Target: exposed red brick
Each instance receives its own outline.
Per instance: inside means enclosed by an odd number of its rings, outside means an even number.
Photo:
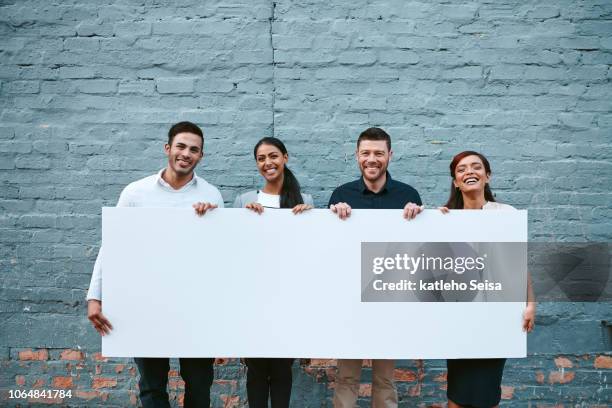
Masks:
[[[216,358],[214,362],[215,365],[226,365],[228,363],[230,359],[226,358]]]
[[[570,382],[574,380],[575,374],[574,372],[556,371],[552,371],[549,375],[549,383],[552,384],[558,383],[560,384],[564,384]]]
[[[370,397],[371,395],[371,385],[370,383],[366,383],[364,384],[360,384],[359,389],[359,396],[362,397]]]
[[[73,378],[71,377],[62,376],[58,376],[53,378],[52,383],[55,388],[64,388],[64,389],[73,387]]]
[[[129,391],[130,399],[130,404],[136,406],[138,405],[138,398],[136,393],[135,392]]]
[[[414,371],[403,369],[395,369],[394,372],[394,377],[395,381],[406,382],[412,382],[416,381],[417,377],[416,373]]]
[[[571,360],[565,357],[561,356],[558,357],[554,359],[555,363],[555,365],[559,368],[572,368],[573,366],[573,364]]]
[[[24,386],[26,382],[26,380],[25,376],[21,375],[19,375],[15,377],[15,381],[16,385],[20,386]]]
[[[233,392],[237,389],[238,385],[237,381],[235,380],[227,380],[219,379],[214,381],[214,385],[215,384],[222,387],[229,387],[232,392]]]
[[[594,367],[597,369],[612,369],[612,356],[603,355],[597,356],[594,361]]]
[[[183,407],[184,405],[184,392],[180,393],[179,393],[177,397],[177,402],[180,407]]]
[[[108,358],[104,357],[101,353],[97,352],[92,355],[92,359],[95,361],[102,362],[107,362],[108,360]]]
[[[49,356],[48,351],[47,349],[42,349],[34,351],[35,350],[29,349],[28,350],[24,350],[19,352],[18,356],[19,360],[48,360]]]
[[[514,387],[508,386],[503,386],[502,384],[501,389],[502,393],[501,398],[505,400],[513,399]]]
[[[337,364],[337,360],[335,359],[311,359],[310,367],[325,367],[336,366]]]
[[[433,381],[436,382],[447,382],[447,372],[445,372],[440,374],[435,377],[434,377]]]
[[[123,364],[118,364],[115,368],[115,372],[118,373],[124,372],[123,371],[125,367],[125,365]]]
[[[96,398],[100,396],[100,392],[98,391],[77,391],[76,390],[75,395],[77,398],[87,400],[91,400]]]
[[[169,379],[168,384],[169,388],[175,390],[181,388],[179,389],[184,389],[184,385],[185,385],[184,381],[181,379]]]
[[[219,396],[221,397],[220,398],[223,402],[223,407],[226,408],[234,408],[239,406],[240,404],[240,397],[238,396],[232,396],[223,394]]]
[[[545,380],[545,376],[543,372],[541,371],[537,371],[536,374],[536,382],[540,384],[543,384]]]
[[[98,377],[94,377],[93,380],[92,384],[92,388],[96,389],[103,388],[111,388],[116,386],[117,384],[117,380],[113,378]]]
[[[128,370],[130,374],[130,376],[135,377],[137,372],[137,371],[135,367],[132,367]]]
[[[85,357],[83,352],[76,350],[70,349],[66,349],[60,353],[60,359],[65,360],[84,360]]]
[[[168,376],[171,377],[179,377],[179,372],[176,370],[171,370],[168,372]]]
[[[32,386],[32,388],[43,388],[41,387],[45,386],[46,382],[44,379],[37,379]]]
[[[372,360],[370,359],[364,359],[362,362],[362,367],[372,367]]]
[[[98,364],[98,365],[95,366],[95,373],[96,375],[100,375],[102,372],[102,366]]]

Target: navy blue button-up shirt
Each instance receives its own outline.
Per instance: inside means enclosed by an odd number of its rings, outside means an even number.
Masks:
[[[403,209],[407,203],[411,202],[419,205],[423,205],[421,199],[417,190],[407,184],[392,179],[387,171],[386,178],[386,182],[382,189],[377,193],[370,191],[361,177],[357,180],[345,184],[335,189],[329,201],[328,206],[342,202],[346,203],[355,209]]]

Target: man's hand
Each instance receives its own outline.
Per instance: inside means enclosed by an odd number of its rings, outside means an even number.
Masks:
[[[403,210],[403,217],[408,220],[414,219],[424,208],[424,206],[420,206],[414,203],[408,202],[405,206]]]
[[[98,333],[102,336],[109,334],[113,327],[107,319],[102,313],[102,306],[101,301],[93,299],[88,301],[88,318]]]
[[[330,205],[330,209],[333,213],[337,214],[340,219],[344,220],[350,217],[351,212],[351,208],[347,203],[341,202],[339,203]]]
[[[525,309],[523,313],[523,321],[522,328],[523,326],[523,331],[530,332],[532,331],[535,325],[536,308],[534,303],[530,303]]]
[[[209,210],[211,210],[216,208],[219,207],[215,204],[204,202],[198,202],[194,204],[193,205],[193,209],[194,207],[196,213],[198,216],[202,216]]]
[[[309,210],[313,208],[313,206],[306,204],[299,204],[294,207],[293,206],[292,212],[295,214],[299,214],[305,211]]]
[[[262,214],[264,210],[264,208],[260,203],[254,202],[246,205],[245,208],[249,209],[259,214]]]

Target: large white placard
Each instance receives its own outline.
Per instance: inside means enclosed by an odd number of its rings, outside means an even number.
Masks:
[[[360,242],[527,242],[527,211],[455,211],[445,216],[436,210],[426,210],[413,221],[404,221],[401,210],[354,210],[347,221],[340,220],[328,210],[313,210],[294,216],[289,210],[267,209],[261,216],[245,209],[217,209],[198,219],[192,209],[124,208],[103,208],[103,310],[115,328],[102,342],[102,355],[122,357],[282,357],[403,359],[513,357],[526,357],[526,337],[521,329],[522,303],[423,303],[413,302],[369,303],[361,302]]]

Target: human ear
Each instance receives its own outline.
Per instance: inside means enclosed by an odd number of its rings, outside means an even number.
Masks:
[[[164,146],[164,151],[167,156],[169,155],[170,149],[170,145],[166,143]]]

